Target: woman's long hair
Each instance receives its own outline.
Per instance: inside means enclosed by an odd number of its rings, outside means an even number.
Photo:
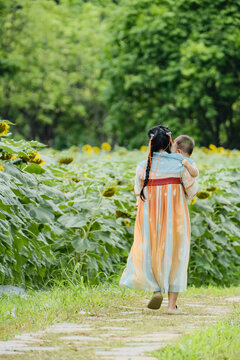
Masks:
[[[145,201],[144,189],[147,185],[149,178],[151,168],[153,153],[161,150],[165,150],[166,152],[171,153],[171,135],[172,133],[170,129],[166,126],[159,125],[159,126],[154,127],[148,131],[149,145],[149,151],[146,169],[145,177],[143,186],[141,190],[140,195],[141,200]]]

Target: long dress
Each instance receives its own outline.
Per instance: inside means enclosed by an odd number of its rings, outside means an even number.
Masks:
[[[189,259],[190,241],[190,221],[187,203],[182,184],[180,182],[187,176],[191,176],[186,171],[182,165],[182,157],[177,154],[169,154],[165,152],[153,154],[152,163],[149,179],[149,184],[151,184],[151,179],[168,179],[170,183],[172,178],[176,178],[179,183],[175,183],[153,186],[149,185],[144,188],[145,201],[139,199],[135,224],[133,245],[129,254],[126,267],[121,277],[120,284],[121,287],[130,287],[135,289],[168,292],[182,292],[186,290],[187,284],[187,271]],[[135,186],[136,195],[139,195],[142,187],[145,175],[146,161],[142,161],[138,166],[136,171]]]

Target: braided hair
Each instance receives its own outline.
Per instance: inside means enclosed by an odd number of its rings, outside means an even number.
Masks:
[[[143,201],[145,200],[144,189],[147,185],[149,178],[151,167],[151,162],[153,155],[153,153],[158,151],[160,150],[164,150],[169,153],[171,153],[171,147],[170,138],[172,133],[170,129],[166,126],[159,125],[159,126],[154,127],[148,131],[148,136],[150,143],[150,147],[149,152],[146,169],[144,183],[140,193],[140,197]]]

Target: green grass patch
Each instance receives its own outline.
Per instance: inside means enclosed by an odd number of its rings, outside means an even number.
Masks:
[[[169,345],[159,351],[152,353],[157,359],[166,360],[207,360],[211,359],[224,360],[240,360],[240,305],[234,307],[234,310],[226,320],[220,321],[215,325],[203,330],[197,330],[189,335],[183,335],[180,341],[177,345]]]
[[[136,291],[132,289],[121,289],[118,285],[118,277],[113,284],[108,282],[99,285],[86,287],[82,286],[73,286],[65,287],[55,286],[51,290],[41,291],[30,290],[24,295],[0,296],[0,340],[9,338],[20,332],[26,332],[43,328],[54,323],[66,321],[86,323],[93,317],[101,317],[105,319],[118,316],[123,317],[127,315],[121,315],[123,307],[143,309],[143,315],[148,320],[150,315],[146,311],[146,302],[151,296],[151,292]],[[201,303],[213,306],[216,302],[216,297],[219,297],[219,302],[224,301],[224,297],[240,296],[240,287],[221,288],[209,287],[207,288],[190,288],[184,293],[179,296],[179,305],[183,308],[185,307],[190,314],[191,308],[188,309],[186,303],[193,303],[199,298],[201,298]],[[161,312],[155,312],[150,316],[161,317]]]

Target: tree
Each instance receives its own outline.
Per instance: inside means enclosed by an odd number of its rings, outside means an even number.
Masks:
[[[105,85],[105,80],[99,80],[99,59],[105,39],[105,23],[101,19],[103,9],[90,3],[80,4],[77,12],[75,7],[68,4],[61,3],[58,5],[53,1],[40,0],[36,2],[24,0],[19,8],[17,0],[12,0],[2,6],[1,27],[4,31],[4,36],[0,40],[0,112],[1,116],[16,123],[16,129],[22,136],[31,139],[38,139],[44,142],[61,147],[85,142],[87,137],[90,142],[99,142],[104,140],[106,136],[103,130],[103,119],[106,113],[106,109],[101,99],[101,90]]]
[[[110,80],[111,85],[106,94],[107,103],[109,107],[109,114],[105,121],[105,128],[112,133],[112,137],[121,144],[133,146],[141,145],[146,136],[146,130],[152,126],[161,123],[168,125],[174,130],[174,134],[187,133],[198,138],[200,146],[212,143],[229,147],[239,147],[240,113],[239,109],[240,99],[240,75],[238,69],[240,61],[240,4],[238,0],[225,1],[197,0],[135,0],[129,1],[123,0],[113,18],[111,27],[112,39],[106,51],[106,62],[104,66],[104,75]]]

